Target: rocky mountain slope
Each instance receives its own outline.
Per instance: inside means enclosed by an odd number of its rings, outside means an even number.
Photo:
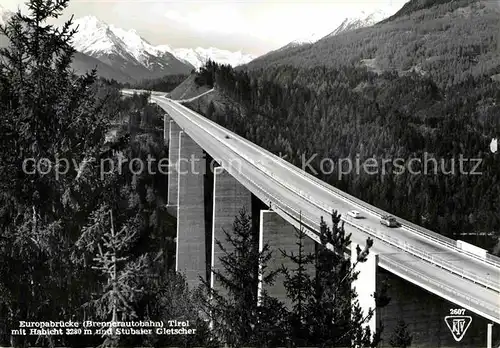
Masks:
[[[259,60],[264,57],[268,58],[273,57],[275,53],[284,54],[291,54],[296,49],[305,47],[305,46],[314,44],[319,41],[326,38],[331,37],[365,27],[369,27],[390,16],[390,11],[380,9],[370,13],[362,12],[357,16],[345,18],[341,24],[334,30],[330,33],[325,35],[325,33],[313,33],[300,38],[295,39],[286,45],[276,50],[270,52],[263,56],[256,58]]]
[[[451,85],[464,80],[468,75],[477,76],[485,74],[491,76],[500,73],[500,36],[498,26],[500,15],[500,6],[494,2],[466,0],[456,1],[430,0],[411,0],[396,14],[372,26],[340,33],[320,40],[314,44],[295,49],[264,56],[249,63],[244,67],[251,70],[275,66],[290,65],[300,67],[326,66],[335,68],[346,67],[363,67],[379,74],[386,72],[401,74],[415,72],[423,76],[431,76],[441,86]]]

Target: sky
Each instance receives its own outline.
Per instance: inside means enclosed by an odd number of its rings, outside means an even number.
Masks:
[[[271,0],[217,1],[213,0],[181,1],[158,0],[154,1],[134,0],[72,0],[64,15],[55,22],[60,24],[74,14],[75,18],[92,15],[107,23],[125,29],[134,29],[144,38],[154,45],[166,44],[176,48],[214,47],[256,55],[260,55],[283,46],[296,39],[306,37],[312,34],[325,35],[333,31],[346,17],[357,16],[364,10],[367,14],[379,9],[393,14],[408,0],[332,0],[328,1],[312,0]],[[20,6],[23,11],[25,0],[1,0],[1,5],[10,10],[15,10]]]

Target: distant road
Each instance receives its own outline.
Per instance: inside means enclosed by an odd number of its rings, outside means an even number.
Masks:
[[[187,99],[178,100],[177,102],[191,102],[205,95],[214,91],[214,88],[211,89],[197,96]]]

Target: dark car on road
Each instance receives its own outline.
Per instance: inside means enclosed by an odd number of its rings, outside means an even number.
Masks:
[[[396,219],[392,216],[388,215],[385,215],[381,217],[380,222],[382,225],[386,225],[388,227],[396,227],[399,225]]]

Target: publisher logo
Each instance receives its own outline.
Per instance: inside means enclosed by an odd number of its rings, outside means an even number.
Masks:
[[[445,321],[452,334],[455,341],[460,342],[464,336],[472,321],[472,316],[445,316]]]

